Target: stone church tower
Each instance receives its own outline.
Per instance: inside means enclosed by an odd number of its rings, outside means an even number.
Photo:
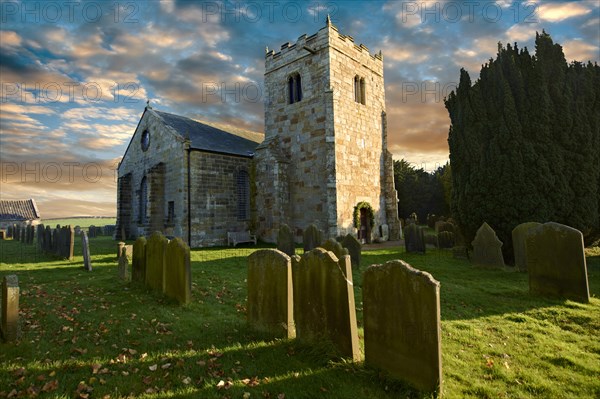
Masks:
[[[356,213],[363,226],[359,234],[368,241],[378,235],[380,225],[388,224],[390,239],[399,239],[400,231],[397,209],[397,194],[394,186],[392,155],[387,149],[387,134],[382,54],[371,55],[367,47],[355,44],[352,37],[341,34],[328,18],[326,26],[311,36],[302,35],[295,44],[285,43],[279,52],[267,51],[265,77],[265,140],[255,151],[255,194],[253,207],[257,234],[267,241],[275,241],[280,224],[288,224],[297,235],[313,222],[330,238],[355,232],[355,208],[360,204]],[[369,207],[373,210],[373,227],[370,226]]]

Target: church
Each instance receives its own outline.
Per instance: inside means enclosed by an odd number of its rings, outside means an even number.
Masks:
[[[117,231],[129,239],[159,231],[168,236],[179,236],[192,247],[227,245],[227,232],[250,231],[266,242],[275,242],[280,225],[287,224],[301,241],[303,230],[312,222],[328,237],[352,234],[367,242],[378,238],[382,231],[388,230],[390,239],[398,239],[400,234],[392,156],[387,147],[387,129],[382,54],[371,55],[367,47],[355,43],[352,37],[341,34],[328,18],[325,26],[312,36],[301,35],[295,43],[284,43],[278,52],[267,51],[265,57],[265,136],[230,128],[222,128],[146,107],[118,168]]]

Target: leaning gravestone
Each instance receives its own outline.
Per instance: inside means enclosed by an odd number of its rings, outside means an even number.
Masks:
[[[404,236],[405,246],[406,252],[411,253],[426,253],[426,246],[424,234],[424,228],[415,224],[408,224],[404,230]]]
[[[118,272],[119,278],[123,281],[129,281],[130,277],[129,272],[129,261],[125,247],[123,247],[122,250],[121,254],[118,260]]]
[[[293,291],[291,258],[281,250],[265,249],[253,252],[248,258],[248,276],[247,280],[248,292],[248,300],[247,315],[248,323],[256,330],[272,333],[285,338],[292,338],[296,336],[293,313]]]
[[[82,236],[82,249],[84,264],[84,269],[88,271],[92,271],[91,257],[90,255],[89,244],[89,240],[85,231],[82,231],[81,238]]]
[[[504,261],[501,248],[503,244],[498,238],[492,228],[485,222],[484,222],[477,232],[475,238],[472,243],[473,249],[472,261],[475,265],[487,267],[501,268],[504,267]]]
[[[362,246],[360,242],[356,238],[350,234],[348,234],[343,238],[342,242],[342,247],[347,249],[351,259],[352,266],[357,268],[360,267],[361,259],[361,250]]]
[[[535,222],[528,222],[517,225],[512,231],[512,239],[515,261],[515,266],[518,270],[523,271],[527,271],[526,247],[526,243],[527,233],[533,228],[537,227],[541,225],[541,223]]]
[[[4,340],[9,341],[13,341],[17,339],[19,334],[19,292],[18,277],[15,275],[5,275],[2,281],[2,295],[0,332]]]
[[[321,244],[322,240],[322,233],[313,223],[304,230],[303,235],[303,244],[304,252],[307,252],[317,247]]]
[[[585,303],[589,303],[589,290],[586,260],[584,250],[583,235],[579,230],[558,223],[550,222],[531,229],[527,234],[526,243],[526,255],[530,292],[537,295],[561,297]]]
[[[339,260],[341,257],[345,255],[349,255],[349,251],[345,248],[343,248],[341,244],[334,239],[330,238],[326,241],[320,246],[327,251],[333,252]]]
[[[166,255],[164,291],[167,296],[175,299],[181,304],[188,304],[191,300],[191,275],[190,248],[182,239],[177,237],[167,243],[166,250]]]
[[[295,253],[295,247],[294,234],[287,224],[282,224],[279,229],[277,239],[277,249],[281,251],[289,256],[293,256]]]
[[[413,268],[408,264],[400,260],[394,260],[381,265],[370,266],[365,272],[363,277],[364,333],[365,363],[384,370],[394,377],[408,382],[420,390],[429,391],[441,391],[442,377],[441,354],[440,285],[430,274]]]
[[[146,237],[138,237],[133,245],[132,264],[132,280],[135,281],[145,283],[146,265]]]
[[[296,325],[296,334],[298,339],[309,341],[325,338],[332,341],[342,355],[352,357],[354,361],[360,361],[360,353],[357,326],[350,256],[347,255],[338,260],[334,254],[318,247],[306,253],[301,258],[294,256],[292,263],[294,310],[294,317]]]
[[[154,232],[147,241],[146,246],[146,270],[145,279],[146,285],[153,289],[164,293],[165,289],[165,256],[168,239],[163,236],[160,232]]]

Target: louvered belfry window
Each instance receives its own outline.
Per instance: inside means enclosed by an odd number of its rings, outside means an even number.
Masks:
[[[249,197],[250,193],[249,174],[245,171],[239,171],[236,176],[237,196],[237,220],[249,220],[250,210]]]

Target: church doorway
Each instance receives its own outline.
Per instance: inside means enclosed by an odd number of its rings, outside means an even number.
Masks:
[[[360,208],[360,228],[358,234],[359,236],[359,240],[364,240],[365,243],[371,243],[370,223],[368,210],[365,208]]]

